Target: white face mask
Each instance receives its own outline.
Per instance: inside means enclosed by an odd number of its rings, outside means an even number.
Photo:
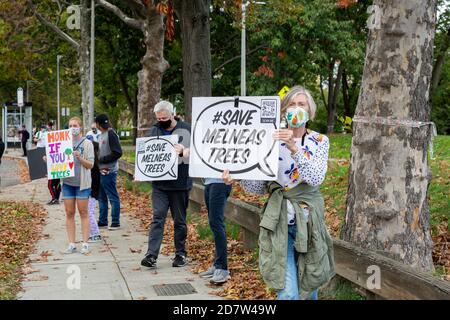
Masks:
[[[70,129],[73,136],[76,136],[80,134],[80,128],[78,127],[74,127],[70,128]]]

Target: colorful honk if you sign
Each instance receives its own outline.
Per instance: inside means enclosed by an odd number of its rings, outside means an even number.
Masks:
[[[60,131],[55,131],[47,132],[47,140],[46,149],[47,167],[48,179],[59,179],[71,177],[75,175],[73,150],[72,135],[69,130],[62,130]]]

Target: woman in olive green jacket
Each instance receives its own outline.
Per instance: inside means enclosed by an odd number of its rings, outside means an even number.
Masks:
[[[277,130],[273,135],[274,139],[280,141],[279,166],[277,180],[273,182],[244,180],[240,183],[247,192],[262,194],[269,192],[270,196],[261,213],[259,241],[259,264],[261,275],[268,286],[277,290],[279,299],[317,299],[317,289],[331,279],[335,274],[332,241],[324,223],[324,202],[318,186],[323,182],[327,169],[329,142],[327,137],[306,128],[307,122],[315,117],[316,106],[310,92],[303,87],[295,86],[285,96],[281,105],[281,112],[286,129]],[[224,183],[230,184],[233,180],[228,171],[223,172]]]

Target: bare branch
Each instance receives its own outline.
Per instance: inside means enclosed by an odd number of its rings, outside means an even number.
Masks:
[[[142,22],[136,19],[131,18],[129,17],[122,11],[116,6],[104,0],[97,0],[98,3],[104,8],[113,13],[118,17],[125,23],[130,26],[136,29],[142,30],[143,26]]]
[[[48,27],[54,32],[61,38],[66,41],[73,46],[78,50],[80,45],[77,41],[76,41],[70,36],[59,28],[54,24],[48,21],[37,11],[35,6],[32,0],[28,0],[30,5],[33,10],[35,16],[41,23],[42,24]]]
[[[234,61],[235,60],[239,59],[242,56],[240,55],[234,57],[229,59],[214,69],[213,74],[217,73],[218,71],[226,65]],[[267,48],[267,45],[261,45],[247,52],[246,55],[247,56],[263,48]]]

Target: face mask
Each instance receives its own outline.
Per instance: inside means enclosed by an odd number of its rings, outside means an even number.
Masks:
[[[80,128],[78,127],[74,127],[70,128],[70,129],[73,136],[76,136],[80,134]]]
[[[307,111],[302,108],[298,107],[292,109],[288,109],[285,114],[287,123],[290,127],[294,128],[298,128],[304,126],[309,120],[309,115]]]
[[[169,120],[163,121],[158,121],[159,126],[164,129],[168,129],[171,125],[172,124],[172,120],[170,118]]]
[[[92,131],[95,135],[97,132],[97,128],[91,128]]]

